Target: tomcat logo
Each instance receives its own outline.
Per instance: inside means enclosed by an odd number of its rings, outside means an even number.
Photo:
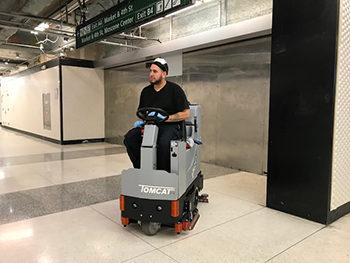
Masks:
[[[153,194],[162,195],[174,195],[175,193],[175,188],[173,187],[169,187],[155,186],[143,185],[139,185],[141,188],[141,193]]]

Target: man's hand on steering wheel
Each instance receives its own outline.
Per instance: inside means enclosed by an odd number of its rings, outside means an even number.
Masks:
[[[157,118],[162,119],[166,118],[165,117],[159,113],[157,115],[156,114]],[[155,116],[155,112],[156,111],[153,111],[149,113],[148,116],[150,117]]]
[[[136,113],[137,117],[138,117],[146,122],[146,124],[159,124],[169,119],[169,114],[165,111],[163,109],[151,107],[144,107],[146,108],[142,108],[138,109]]]

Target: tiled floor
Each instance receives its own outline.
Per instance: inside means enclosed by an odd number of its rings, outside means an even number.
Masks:
[[[0,128],[0,263],[33,262],[47,263],[61,262],[222,262],[350,262],[350,215],[344,217],[327,227],[319,224],[266,208],[265,201],[266,177],[207,164],[202,164],[202,170],[205,175],[204,192],[210,195],[208,204],[199,203],[200,218],[194,230],[176,234],[172,228],[164,227],[154,236],[146,236],[136,223],[125,228],[121,225],[118,198],[120,191],[120,172],[131,166],[123,147],[106,143],[98,143],[63,146],[50,143]]]

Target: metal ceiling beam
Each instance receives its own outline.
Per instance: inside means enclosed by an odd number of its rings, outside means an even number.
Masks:
[[[63,32],[61,33],[54,32],[47,30],[43,31],[37,31],[39,35],[40,34],[45,35],[49,35],[65,37],[75,37],[75,35],[74,33],[68,34]],[[16,29],[20,31],[30,32],[35,31],[34,29],[30,29],[17,26],[13,26],[0,24],[0,28],[7,28]],[[69,31],[64,31],[67,32]]]
[[[11,71],[15,69],[17,70],[22,66],[28,66],[28,64],[35,63],[39,60],[40,56],[40,55],[32,57],[32,58],[25,61],[20,64],[15,65],[15,66],[6,67],[1,67],[0,70],[0,75],[3,75],[7,73],[11,73]],[[6,66],[8,66],[7,64]]]
[[[30,29],[31,31],[35,31],[37,30],[29,28],[28,25],[20,22],[16,22],[3,20],[0,20],[0,25],[5,25],[5,26],[9,25],[13,25],[18,26],[22,28]],[[50,33],[51,31],[52,33],[56,32],[58,33],[75,34],[71,31],[68,31],[60,29],[51,29]],[[38,32],[47,32],[45,31],[37,31]]]
[[[127,34],[123,32],[123,33],[118,34],[121,36],[127,37],[132,39],[143,40],[149,40],[145,37],[137,36],[129,34]]]
[[[129,45],[120,43],[105,41],[107,40],[103,40],[99,42],[101,43],[111,45],[126,47],[137,49],[141,49],[140,47]]]
[[[73,12],[74,11],[79,8],[79,3],[76,1],[72,1],[66,6],[65,11],[65,12],[69,14]],[[67,14],[63,14],[59,11],[58,11],[52,15],[51,18],[57,20],[58,20],[62,21],[60,20]],[[89,0],[85,0],[85,5],[88,1]]]
[[[70,31],[65,31],[57,28],[57,31],[53,28],[43,31],[39,31],[38,34],[43,35],[47,35],[65,37],[72,39],[62,47],[61,47],[56,50],[61,50],[74,44],[75,40],[75,24],[69,23],[67,16],[76,10],[80,8],[78,2],[75,0],[67,3],[63,6],[59,6],[56,12],[52,13],[49,17],[41,17],[33,15],[24,14],[11,12],[11,13],[0,11],[0,15],[8,16],[9,20],[12,18],[10,17],[17,18],[29,19],[33,21],[53,23],[55,25],[59,25],[63,28]],[[24,51],[26,48],[28,52],[37,54],[42,52],[39,46],[29,45],[17,43],[0,42],[0,50],[5,49],[7,47],[13,50],[20,50]],[[17,23],[17,24],[13,21],[0,21],[0,29],[5,28],[14,29],[19,31],[30,32],[34,30],[22,23]],[[39,55],[27,60],[28,64],[39,59]],[[11,67],[2,71],[4,72],[10,72]],[[83,3],[87,4],[88,0],[84,0]],[[46,51],[51,53],[52,51]],[[0,75],[2,70],[0,69]]]
[[[0,20],[1,25],[2,24],[6,23],[4,24],[16,25],[21,26],[25,26],[25,24],[20,22],[16,22],[3,20]]]
[[[0,43],[0,47],[2,45],[12,46],[19,47],[27,48],[38,49],[40,50],[40,47],[39,46],[35,46],[23,44],[14,43],[4,42],[2,43]]]
[[[62,24],[66,26],[74,27],[75,29],[75,25],[70,23],[69,23],[54,19],[42,17],[32,15],[28,15],[15,13],[8,13],[0,11],[0,15],[10,16],[24,18],[33,20],[43,22],[48,22],[58,24]]]

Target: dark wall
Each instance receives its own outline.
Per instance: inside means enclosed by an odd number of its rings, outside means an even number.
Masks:
[[[279,1],[275,0],[273,4],[273,13],[270,106],[267,203],[268,207],[299,216],[321,223],[327,223],[330,198],[334,107],[335,92],[336,56],[338,21],[338,1],[329,0],[309,1]]]

